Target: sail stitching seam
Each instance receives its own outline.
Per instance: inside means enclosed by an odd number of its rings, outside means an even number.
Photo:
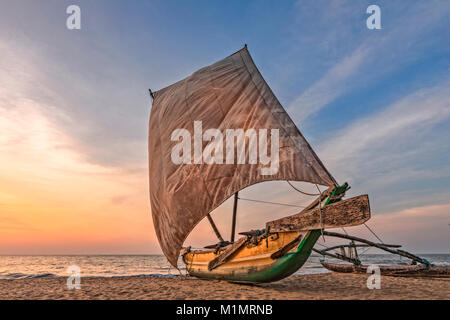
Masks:
[[[218,102],[219,100],[219,107],[220,107],[225,119],[225,117],[228,113],[229,112],[225,113],[222,109],[222,108],[220,104],[220,101],[218,97],[214,91],[215,97],[216,95]],[[234,179],[235,174],[239,177],[243,178],[240,173],[238,169],[237,171],[237,166],[234,172],[236,173],[232,175]],[[209,74],[209,79],[213,86],[214,88],[214,82],[212,80],[210,73]],[[233,66],[235,65],[234,61],[231,62],[233,62]],[[212,67],[210,66],[207,68],[209,69]],[[231,195],[230,196],[231,198]]]
[[[278,112],[286,116],[292,123],[294,123],[293,121],[284,109],[270,87],[262,76],[260,72],[254,63],[252,57],[248,54],[250,59],[253,63],[253,65],[256,71],[260,76],[264,85],[268,88],[268,89],[272,95],[272,96],[278,105],[281,106],[282,112]],[[319,164],[332,181],[336,183],[335,180],[328,171],[323,164],[307,141],[302,134],[298,128],[294,125],[297,130],[297,133],[302,137],[307,147],[310,151],[313,157]],[[242,60],[247,70],[250,75],[252,81],[255,86],[255,88],[259,91],[261,96],[265,102],[267,106],[268,106],[267,102],[266,102],[264,97],[259,89],[254,82],[250,72],[248,69],[248,66],[243,59],[241,54],[242,50],[240,50],[239,53]],[[321,177],[321,175],[317,173],[317,172],[314,168],[314,170],[319,177]],[[291,140],[293,139],[289,136]]]
[[[187,101],[187,83],[188,77],[186,80],[185,78],[184,89],[184,101],[186,106],[187,112],[187,113],[193,125],[194,121]],[[212,203],[212,199],[207,187],[206,188],[206,183],[204,179],[203,175],[199,175],[201,176],[201,179],[205,187],[206,193],[210,201],[210,203]]]
[[[243,63],[246,69],[249,74],[251,81],[263,100],[267,108],[269,108],[269,105],[266,100],[262,93],[258,87],[255,83],[249,69],[242,56],[240,52],[240,56]],[[278,122],[280,126],[283,130],[294,146],[296,146],[295,142],[290,135],[287,134],[287,130],[286,129],[276,117],[274,117]],[[310,168],[312,168],[315,173],[318,177],[322,177],[321,176],[317,171],[315,168],[307,158],[305,155],[304,158],[309,164]],[[308,144],[305,138],[300,134],[303,139],[306,143],[308,147]],[[276,113],[281,113],[284,115],[287,113],[284,111],[282,112],[278,112]],[[273,114],[272,110],[270,110],[271,114]],[[279,102],[277,103],[281,106]],[[266,86],[268,87],[267,83]],[[273,92],[272,95],[274,96]]]

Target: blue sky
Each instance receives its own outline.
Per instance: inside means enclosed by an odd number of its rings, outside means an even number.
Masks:
[[[339,182],[349,181],[352,195],[366,193],[370,194],[375,226],[396,241],[411,243],[411,249],[447,252],[450,244],[450,129],[450,45],[450,3],[446,1],[126,1],[0,1],[0,110],[19,109],[24,100],[33,101],[40,112],[60,134],[70,138],[70,147],[88,163],[134,175],[143,185],[147,177],[147,129],[150,104],[147,88],[159,89],[183,78],[199,68],[219,60],[247,44],[255,62],[281,102],[326,165]],[[243,191],[256,198],[264,191],[266,199],[296,202],[297,194],[285,195],[288,189],[259,186],[259,189]],[[81,30],[69,30],[65,27],[66,9],[71,3],[81,6]],[[375,3],[381,7],[381,30],[366,29],[366,7]],[[241,226],[261,221],[251,216],[254,209],[244,206],[249,215]],[[419,228],[424,226],[419,240],[409,235],[412,228]],[[398,229],[389,229],[385,224],[394,218]],[[409,231],[402,231],[402,223],[410,226]],[[218,216],[218,220],[225,223],[229,220]],[[127,194],[115,196],[127,198]]]

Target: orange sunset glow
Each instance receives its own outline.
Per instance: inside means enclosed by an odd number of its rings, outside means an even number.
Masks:
[[[149,231],[152,227],[147,195],[148,191],[148,183],[145,171],[137,173],[128,173],[121,170],[88,163],[74,148],[74,142],[54,126],[40,111],[40,106],[29,100],[20,101],[20,109],[0,109],[0,148],[1,152],[0,163],[1,168],[0,175],[0,205],[2,217],[0,221],[0,252],[5,253],[111,253],[127,251],[131,247],[132,253],[143,253],[156,248],[155,240]]]
[[[314,10],[314,23],[297,24],[310,18],[309,4],[285,5],[283,16],[274,17],[270,8],[251,19],[247,16],[236,17],[234,12],[253,12],[252,6],[233,4],[243,8],[230,11],[230,16],[224,17],[225,8],[211,12],[210,29],[202,23],[201,11],[189,6],[179,9],[169,6],[151,20],[147,12],[157,13],[148,4],[127,8],[125,4],[111,6],[84,1],[83,28],[70,31],[65,25],[67,4],[56,1],[45,5],[34,3],[5,2],[0,31],[0,254],[162,254],[153,226],[149,199],[148,142],[149,115],[152,105],[147,89],[157,91],[224,57],[248,43],[256,65],[296,125],[338,183],[348,182],[351,187],[347,196],[369,193],[372,215],[369,224],[388,241],[405,243],[406,248],[420,252],[449,252],[449,142],[450,96],[445,43],[441,38],[447,11],[435,8],[425,2],[409,11],[395,5],[395,28],[368,31],[363,20],[350,29],[343,28],[338,38],[334,26],[329,21],[340,21],[342,28],[355,18],[350,12],[366,12],[353,3],[353,10],[343,10],[341,19],[324,9]],[[237,213],[237,232],[261,228],[271,219],[297,213],[298,208],[243,201],[239,201]],[[301,197],[284,182],[266,182],[240,191],[240,197],[302,206],[310,202],[309,198]],[[224,238],[230,239],[232,199],[228,200],[211,214]],[[217,240],[207,220],[202,220],[184,244],[198,246],[213,243]],[[168,22],[180,24],[187,10],[194,15],[190,29],[183,24],[170,29]],[[261,26],[269,18],[278,18],[280,24],[272,29]],[[317,192],[314,185],[302,186],[306,191]],[[277,41],[272,45],[267,42],[267,36]],[[230,20],[217,25],[218,18]],[[271,35],[258,36],[263,29]],[[408,43],[414,48],[404,47],[401,43]],[[409,26],[403,21],[416,21]],[[324,41],[316,45],[316,38]]]

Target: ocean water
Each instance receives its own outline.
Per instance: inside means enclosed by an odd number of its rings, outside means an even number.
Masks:
[[[63,277],[67,277],[71,274],[67,268],[74,265],[80,268],[80,275],[83,277],[102,277],[135,276],[173,277],[184,276],[186,272],[183,262],[179,261],[180,270],[171,267],[163,255],[72,255],[30,256],[0,256],[0,279],[10,279]],[[410,260],[387,254],[366,254],[361,257],[363,264],[377,264],[381,265],[398,264],[406,264]],[[297,275],[308,274],[326,273],[330,271],[323,268],[320,263],[321,256],[316,255],[312,255],[305,264],[305,265],[296,272]],[[450,264],[450,254],[425,254],[420,256],[436,264]],[[333,259],[327,259],[327,261],[333,261]]]

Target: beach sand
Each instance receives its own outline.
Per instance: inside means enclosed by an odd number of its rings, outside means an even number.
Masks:
[[[106,278],[81,278],[81,290],[68,290],[66,284],[66,278],[51,278],[0,280],[0,299],[298,299],[302,300],[307,299],[450,299],[450,279],[401,278],[381,276],[381,289],[369,290],[366,285],[367,275],[354,275],[330,273],[300,276],[293,276],[275,283],[252,285],[246,285],[214,280],[202,280],[190,277],[128,277]]]

